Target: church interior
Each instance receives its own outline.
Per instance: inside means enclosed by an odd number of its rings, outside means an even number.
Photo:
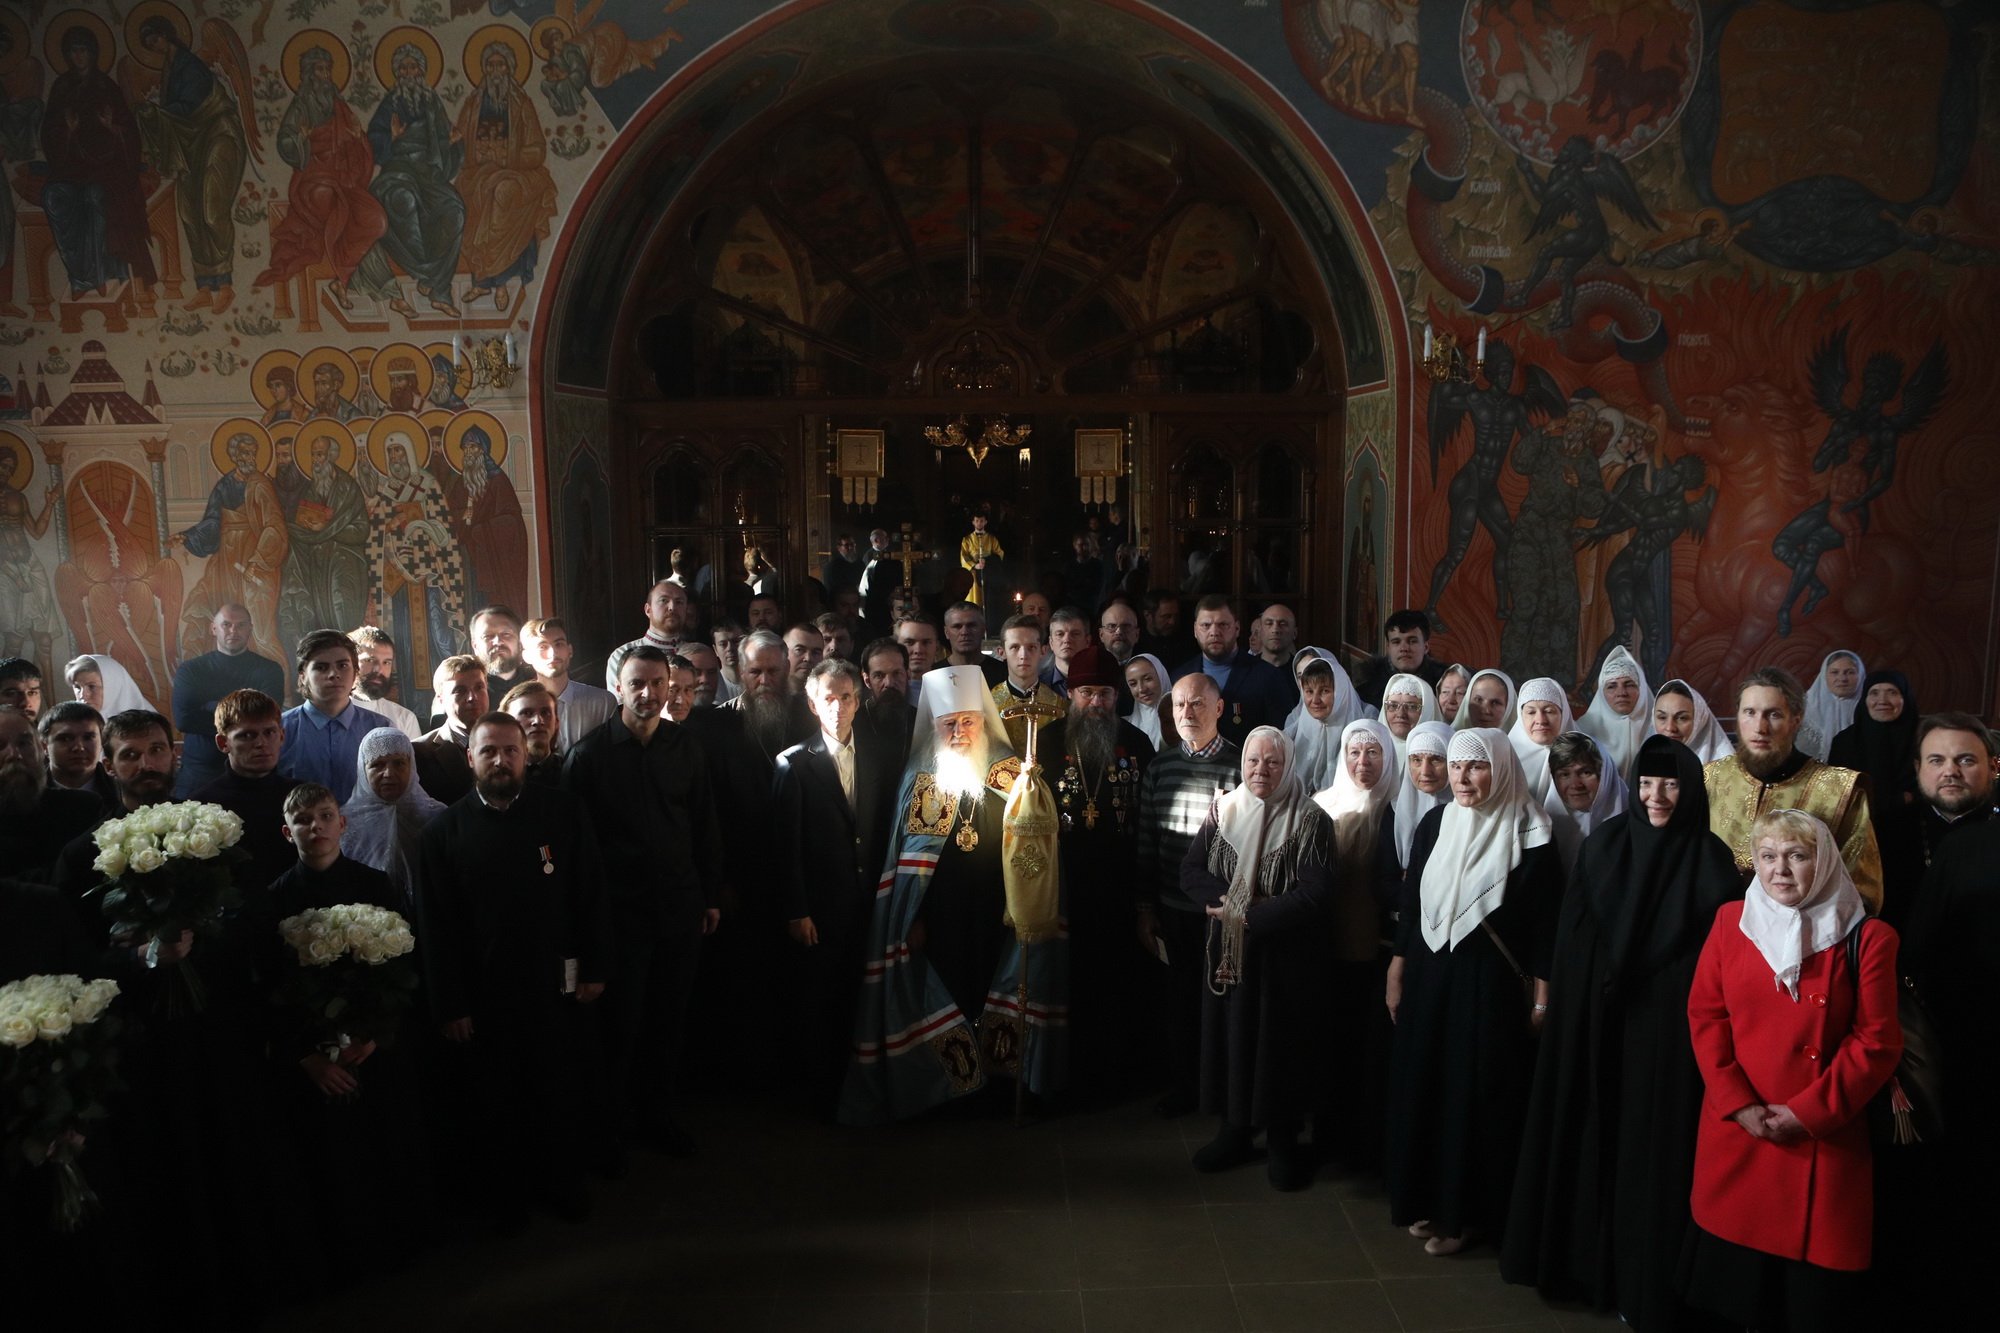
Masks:
[[[789,622],[834,607],[827,562],[878,528],[922,607],[1066,600],[1065,570],[1086,554],[1123,587],[1291,606],[1307,643],[1358,666],[1397,607],[1428,612],[1435,658],[1558,680],[1584,700],[1614,648],[1717,699],[1760,665],[1812,680],[1834,651],[1903,671],[1924,705],[2000,719],[2000,408],[1977,357],[2000,346],[2000,10],[1975,0],[7,0],[0,31],[0,656],[37,660],[54,686],[78,654],[112,654],[161,710],[221,606],[248,606],[261,652],[286,665],[309,630],[380,624],[398,641],[406,703],[427,707],[433,667],[470,647],[470,612],[493,603],[566,621],[583,680],[640,630],[649,587],[677,575],[709,625],[774,589]],[[1438,1263],[1389,1224],[1379,1181],[1328,1169],[1300,1196],[1185,1168],[1209,1127],[1154,1118],[1149,1101],[1015,1128],[1001,1115],[856,1131],[798,1122],[717,1080],[695,1110],[700,1160],[638,1160],[585,1227],[454,1249],[294,1317],[289,1326],[1107,1330],[1567,1328],[1611,1320],[1500,1282],[1491,1249]],[[1001,553],[974,572],[958,556],[976,516]],[[218,547],[204,517],[254,509]]]

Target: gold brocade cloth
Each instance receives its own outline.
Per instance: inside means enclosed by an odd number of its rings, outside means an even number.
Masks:
[[[1736,755],[1705,764],[1704,779],[1709,799],[1712,831],[1729,846],[1739,871],[1747,880],[1754,872],[1751,830],[1759,814],[1773,810],[1796,809],[1817,817],[1833,831],[1847,869],[1871,913],[1880,913],[1884,892],[1882,863],[1871,821],[1867,795],[1856,772],[1808,759],[1798,773],[1768,786],[1747,772]]]
[[[1007,922],[1023,945],[1056,937],[1059,929],[1060,879],[1057,853],[1058,809],[1038,764],[1024,767],[1012,785],[1003,814],[1002,839],[1002,862]]]

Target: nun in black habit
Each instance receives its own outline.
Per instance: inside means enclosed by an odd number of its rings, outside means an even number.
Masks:
[[[1454,801],[1424,816],[1413,843],[1386,997],[1396,1028],[1391,1064],[1385,1164],[1393,1221],[1424,1240],[1432,1256],[1454,1255],[1478,1235],[1490,1238],[1505,1225],[1534,1059],[1531,1031],[1544,1003],[1564,880],[1549,821],[1506,734],[1487,727],[1456,733],[1446,753]]]
[[[1331,940],[1326,918],[1333,899],[1333,826],[1293,767],[1293,745],[1280,729],[1260,725],[1245,737],[1242,786],[1217,800],[1183,861],[1182,887],[1207,913],[1201,1072],[1201,1107],[1222,1119],[1217,1138],[1193,1155],[1200,1171],[1220,1171],[1250,1160],[1255,1131],[1264,1130],[1270,1151],[1268,1177],[1277,1190],[1300,1190],[1310,1183],[1314,1166],[1298,1140],[1304,1117],[1322,1098]]]
[[[1550,996],[1502,1258],[1502,1276],[1558,1299],[1585,1300],[1649,1332],[1709,1326],[1706,1317],[1687,1311],[1678,1297],[1676,1272],[1689,1231],[1694,1148],[1704,1086],[1692,1051],[1686,1014],[1692,973],[1718,907],[1742,893],[1729,847],[1712,833],[1700,759],[1682,743],[1656,734],[1641,745],[1628,786],[1629,808],[1591,832],[1584,844],[1559,919]]]

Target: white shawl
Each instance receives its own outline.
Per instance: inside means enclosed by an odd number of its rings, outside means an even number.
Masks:
[[[1758,875],[1746,891],[1740,927],[1774,972],[1774,983],[1786,989],[1797,1002],[1798,984],[1804,959],[1841,943],[1866,914],[1865,906],[1841,857],[1839,844],[1826,824],[1815,817],[1816,841],[1812,885],[1796,907],[1783,907],[1770,896]]]
[[[1453,803],[1444,810],[1439,835],[1423,871],[1419,901],[1420,923],[1426,944],[1437,953],[1457,946],[1504,902],[1507,878],[1527,850],[1547,844],[1552,835],[1550,818],[1530,794],[1519,759],[1503,733],[1491,728],[1473,728],[1455,735],[1448,749],[1449,762],[1482,761],[1491,765],[1492,788],[1485,802],[1473,808]]]
[[[1599,741],[1612,758],[1618,777],[1629,778],[1640,747],[1652,733],[1652,706],[1654,698],[1642,668],[1626,648],[1618,646],[1608,655],[1600,670],[1596,695],[1578,724],[1580,729]],[[1605,694],[1605,685],[1620,678],[1629,678],[1639,686],[1638,699],[1630,714],[1621,717],[1611,706]]]

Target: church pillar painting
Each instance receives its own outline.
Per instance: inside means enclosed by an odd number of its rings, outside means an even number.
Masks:
[[[284,661],[304,630],[379,621],[396,635],[406,700],[487,601],[568,618],[581,661],[628,637],[647,582],[671,570],[670,531],[708,566],[710,614],[727,609],[749,534],[801,615],[840,535],[911,526],[913,582],[944,596],[973,512],[986,511],[1010,590],[1164,586],[1296,598],[1307,639],[1361,653],[1394,607],[1429,607],[1442,623],[1435,654],[1584,684],[1614,646],[1719,698],[1755,664],[1809,672],[1832,646],[1907,672],[1927,705],[2000,710],[2000,610],[1991,589],[2000,489],[1979,364],[2000,339],[2000,133],[1989,5],[1763,0],[1750,4],[1352,0],[1016,0],[976,8],[922,0],[687,0],[666,17],[658,3],[245,6],[79,3],[0,7],[0,359],[14,352],[0,423],[0,646],[60,663],[85,650],[117,653],[160,706],[218,597],[252,606],[257,650]],[[1034,426],[1027,466],[937,459],[922,432],[960,417]],[[1115,505],[1079,498],[1073,440],[1118,427],[1130,453]],[[868,504],[851,503],[826,471],[837,430],[881,431],[883,472]],[[1433,382],[1418,356],[1425,327],[1489,349],[1465,381]],[[737,521],[731,470],[753,455],[776,481],[763,513]],[[674,432],[689,482],[654,483]],[[1088,535],[1102,581],[1072,551]]]

